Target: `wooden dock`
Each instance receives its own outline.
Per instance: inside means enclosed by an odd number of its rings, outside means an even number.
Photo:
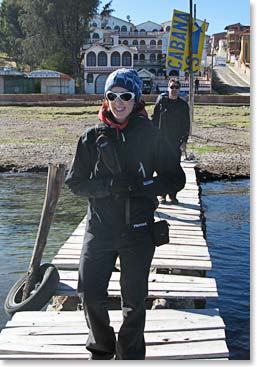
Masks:
[[[201,209],[199,195],[199,188],[196,181],[194,163],[182,163],[186,176],[186,186],[178,195],[179,205],[160,205],[155,216],[166,219],[170,224],[170,243],[156,249],[149,278],[149,292],[148,301],[151,305],[154,300],[165,299],[169,304],[171,308],[165,309],[147,309],[145,334],[146,344],[146,359],[153,359],[157,360],[174,359],[180,360],[189,359],[228,359],[229,354],[225,338],[225,326],[218,309],[203,308],[206,299],[217,299],[218,293],[215,279],[205,277],[205,271],[211,269],[212,265],[206,241],[202,230]],[[17,312],[0,333],[0,359],[88,359],[88,353],[85,347],[88,330],[85,320],[83,311],[37,311],[33,312]],[[85,217],[55,256],[53,262],[59,269],[60,281],[56,296],[77,296],[76,290],[78,276],[77,272],[85,225]],[[120,300],[119,271],[115,271],[112,275],[108,290],[109,298]],[[122,314],[120,310],[110,310],[110,317],[112,325],[117,333],[121,323]],[[194,307],[178,309],[177,301]],[[119,269],[119,261],[115,265]]]

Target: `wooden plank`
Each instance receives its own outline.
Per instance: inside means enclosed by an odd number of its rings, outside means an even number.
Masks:
[[[160,284],[155,286],[153,290],[150,284],[149,288],[148,299],[155,299],[159,298],[172,299],[213,299],[218,297],[217,291],[208,288],[204,288],[197,290],[188,290],[188,287],[186,285],[184,291],[181,289],[169,289],[169,286],[164,287]],[[65,283],[61,282],[58,289],[55,294],[57,296],[74,296],[77,294],[76,290],[77,282],[73,281],[66,281]],[[110,282],[108,290],[108,297],[120,298],[121,296],[120,287],[119,283]],[[160,287],[162,289],[156,289]],[[166,290],[163,288],[167,288]]]
[[[179,245],[167,244],[159,247],[156,247],[155,251],[155,255],[161,255],[159,254],[168,255],[184,255],[193,256],[206,257],[210,258],[209,252],[207,246],[199,246]],[[81,246],[77,246],[73,244],[67,244],[64,246],[59,250],[57,254],[60,255],[77,255],[79,256],[81,252]]]
[[[12,320],[8,322],[7,328],[0,334],[1,359],[88,359],[88,354],[84,345],[88,330],[82,311],[64,312],[22,312],[15,314]],[[229,356],[225,341],[224,324],[216,309],[209,310],[147,310],[145,334],[146,344],[146,359],[172,359],[225,358]],[[118,333],[122,317],[121,311],[110,311],[111,324]]]
[[[216,280],[213,278],[202,277],[190,276],[181,275],[163,274],[150,273],[149,276],[149,282],[180,284],[187,284],[191,286],[194,285],[209,287],[213,288],[214,286],[216,289]],[[72,280],[77,281],[78,279],[78,273],[79,272],[75,271],[59,270],[60,279],[61,281],[66,280]],[[112,277],[111,279],[115,280],[119,280],[120,274],[120,272],[113,272]]]
[[[70,321],[76,321],[80,322],[84,320],[84,313],[81,311],[58,311],[54,312],[36,311],[25,311],[21,312],[18,312],[14,314],[11,320],[7,322],[7,325],[10,325],[20,321],[29,321],[33,323],[44,322],[44,320],[51,321],[55,323],[59,322],[63,323],[68,317]],[[187,309],[173,310],[169,309],[147,310],[147,320],[164,320],[168,318],[176,320],[178,319],[195,320],[202,319],[219,318],[219,308],[208,308],[206,309]],[[120,310],[111,310],[110,313],[110,317],[112,321],[116,320],[121,321],[122,319],[122,315]],[[162,273],[157,275],[163,275]]]
[[[183,360],[195,358],[206,358],[227,357],[229,353],[225,341],[212,341],[211,344],[208,340],[207,342],[185,343],[179,343],[175,345],[160,345],[151,347],[147,352],[147,359],[163,360],[172,359],[177,360],[175,359]]]
[[[228,350],[224,340],[212,341],[201,341],[186,343],[168,344],[160,345],[162,344],[146,346],[146,359],[176,359],[207,358],[224,357],[228,356]],[[40,353],[43,360],[44,358],[44,354],[52,354],[56,355],[56,359],[64,359],[66,354],[73,355],[73,359],[77,359],[77,355],[82,355],[84,352],[84,358],[88,358],[89,352],[85,349],[85,345],[50,345],[46,344],[36,345],[1,343],[0,346],[1,350],[18,353],[31,353],[31,360],[34,353]],[[8,358],[7,354],[6,358]]]
[[[154,344],[164,344],[182,342],[203,341],[225,339],[225,334],[224,329],[213,329],[211,330],[189,330],[173,332],[171,331],[165,331],[161,333],[155,332],[153,333],[149,332],[145,333],[145,340],[147,345]],[[31,345],[48,344],[63,345],[71,345],[71,336],[68,332],[68,329],[66,334],[59,334],[48,336],[50,335],[40,335],[40,334],[35,337],[35,335],[22,335],[22,342],[26,345]],[[87,331],[81,334],[72,334],[72,345],[77,344],[84,345],[86,339]],[[20,336],[15,335],[11,334],[7,335],[7,333],[4,338],[6,343],[7,342],[15,343],[20,344]]]
[[[206,241],[204,238],[198,237],[200,238],[188,237],[188,236],[183,238],[182,236],[178,237],[172,237],[171,235],[170,239],[170,243],[173,244],[190,245],[207,246]],[[70,244],[77,244],[79,249],[79,246],[82,247],[83,237],[73,236],[72,236],[65,243],[65,245]]]
[[[6,334],[21,335],[19,336],[31,334],[35,336],[39,334],[42,335],[53,335],[67,333],[71,335],[77,335],[82,333],[89,332],[85,321],[72,321],[68,319],[68,313],[67,318],[61,323],[54,323],[51,321],[40,321],[33,322],[25,320],[20,322],[14,322],[10,327],[10,322],[7,323],[7,327],[0,334],[2,343],[5,343]],[[156,320],[146,321],[145,332],[162,332],[166,330],[172,331],[195,330],[205,330],[221,328],[224,329],[224,324],[221,318],[217,317],[213,317],[210,319],[206,318],[193,320],[184,319],[178,320],[172,319]],[[121,324],[121,320],[113,320],[111,324],[115,331],[118,332]],[[66,313],[70,311],[62,311]],[[76,312],[75,310],[70,312]]]
[[[150,272],[149,279],[149,293],[148,298],[189,298],[191,299],[214,298],[218,297],[217,289],[215,279],[210,278],[194,277],[175,275],[154,274]],[[65,271],[59,271],[60,281],[56,295],[76,295],[77,284],[78,280],[78,272],[76,271],[71,272]],[[114,272],[111,277],[108,289],[109,296],[120,297],[120,283],[119,285],[120,276],[120,272]]]
[[[199,260],[188,260],[180,259],[182,260],[170,259],[169,260],[163,259],[153,259],[151,266],[151,267],[158,268],[165,268],[180,269],[203,270],[211,270],[212,268],[212,264],[210,260],[201,261]],[[77,269],[79,264],[79,259],[67,259],[55,257],[52,262],[53,264],[59,268],[64,269]]]

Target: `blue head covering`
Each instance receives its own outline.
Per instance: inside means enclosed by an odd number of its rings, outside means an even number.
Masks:
[[[106,81],[105,86],[105,93],[110,90],[114,87],[121,87],[126,89],[131,92],[135,93],[135,102],[138,103],[141,97],[142,93],[142,82],[137,73],[134,69],[130,69],[122,68],[116,70],[109,75]]]

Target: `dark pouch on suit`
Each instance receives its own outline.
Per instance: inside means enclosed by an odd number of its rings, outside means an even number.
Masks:
[[[153,223],[153,224],[151,227],[151,234],[154,245],[158,247],[159,246],[169,243],[169,225],[167,221],[165,220],[161,220]]]

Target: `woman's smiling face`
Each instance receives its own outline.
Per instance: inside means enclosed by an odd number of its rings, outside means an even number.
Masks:
[[[130,99],[129,101],[125,101],[118,97],[112,101],[107,99],[109,107],[114,117],[117,122],[121,123],[125,122],[127,118],[131,113],[134,107],[135,102],[135,98]],[[118,93],[124,92],[128,92],[128,90],[124,88],[120,87],[113,87],[110,92],[120,92]]]

